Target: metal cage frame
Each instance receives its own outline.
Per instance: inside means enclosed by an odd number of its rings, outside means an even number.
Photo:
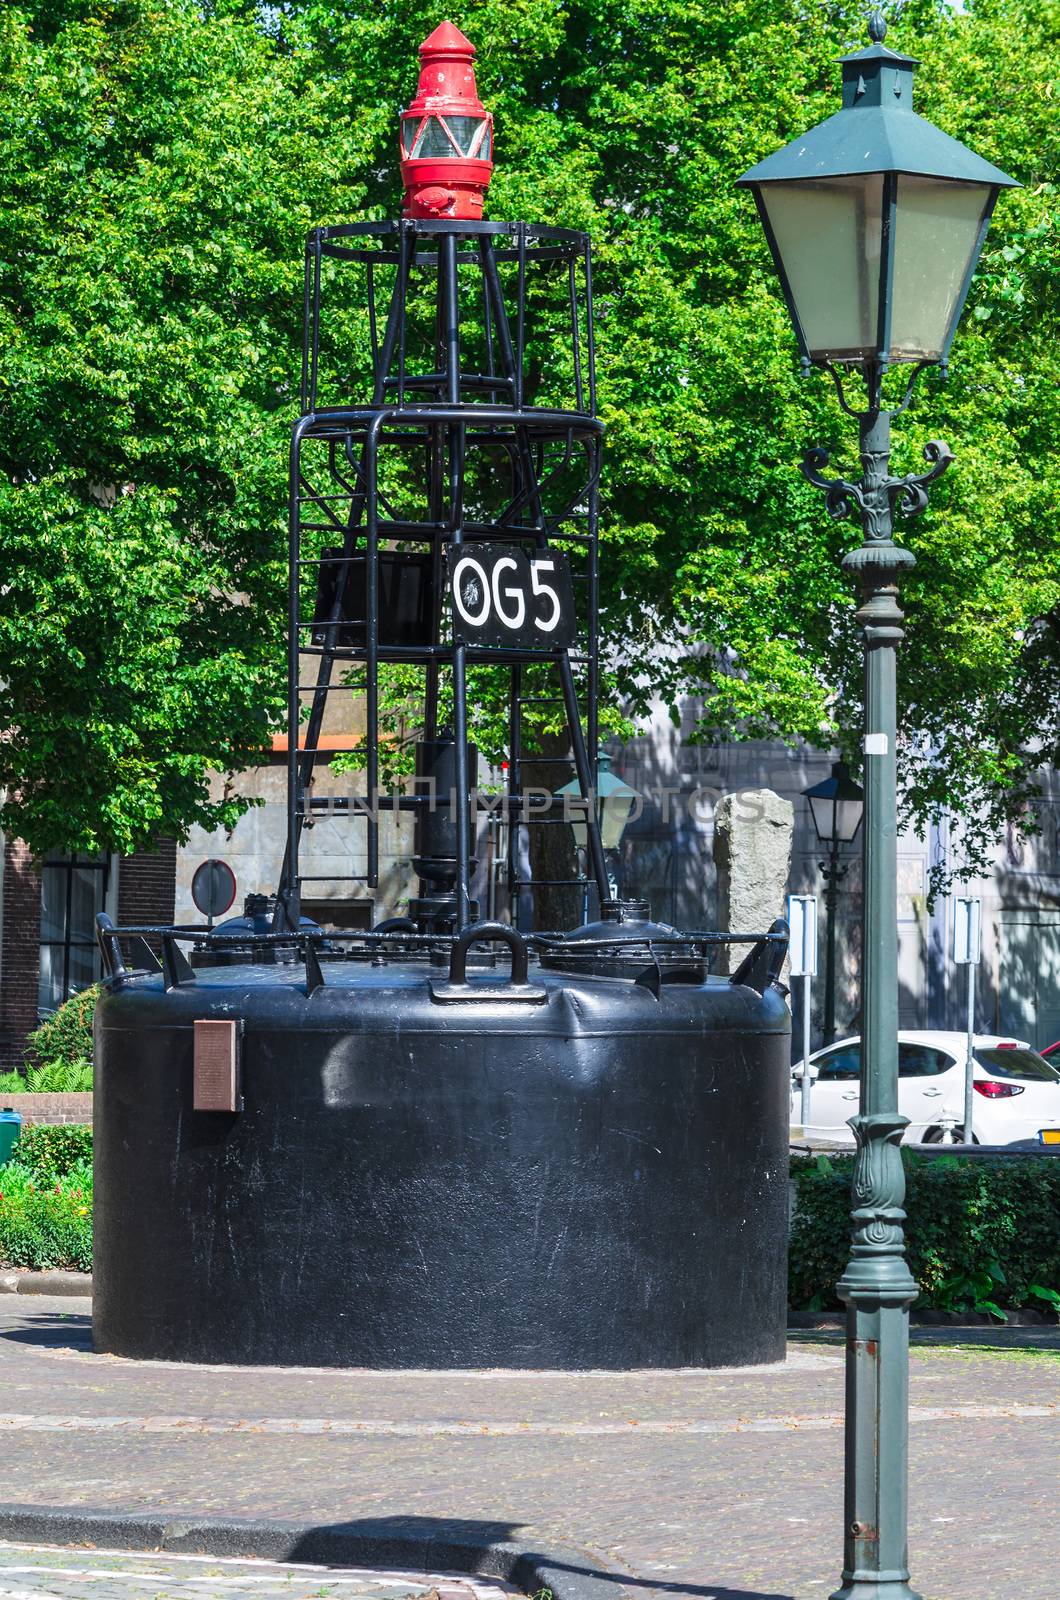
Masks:
[[[514,897],[533,884],[517,871],[513,820],[522,803],[524,757],[521,726],[523,669],[538,662],[555,666],[581,797],[590,800],[597,792],[599,661],[598,503],[603,423],[597,418],[591,251],[588,235],[569,229],[511,223],[408,219],[316,229],[307,237],[301,411],[291,437],[289,506],[287,843],[277,902],[276,929],[297,929],[301,900],[300,841],[315,808],[310,792],[329,692],[349,686],[332,682],[336,663],[362,663],[365,703],[366,871],[347,880],[377,886],[379,869],[379,812],[423,806],[422,794],[380,794],[379,667],[390,661],[424,668],[425,739],[438,737],[440,673],[451,673],[457,796],[469,795],[467,667],[482,662],[509,668],[509,767],[502,811],[509,824],[509,886]],[[442,576],[446,550],[487,540],[540,551],[557,541],[583,558],[582,638],[577,649],[475,647],[448,636]],[[328,259],[364,268],[372,396],[360,405],[324,405],[325,263]],[[428,641],[387,642],[382,629],[380,569],[409,543],[430,554],[432,622]],[[531,290],[540,309],[541,268],[562,278],[570,405],[534,404],[542,373],[534,371],[530,337]],[[425,456],[425,514],[401,514],[381,483],[380,462],[388,450]],[[511,490],[501,511],[484,517],[464,502],[468,465],[492,450],[505,460]],[[472,842],[469,806],[456,810],[456,932],[474,920],[470,893]],[[414,305],[423,311],[424,273],[433,303],[433,367],[416,371],[410,353]],[[588,805],[588,872],[602,903],[610,897],[596,805]],[[305,616],[306,574],[328,561],[333,594],[326,615]],[[351,623],[343,601],[355,564],[364,572],[364,616]],[[477,316],[481,359],[475,367],[465,360],[464,327]],[[328,530],[342,553],[306,554],[306,541]],[[326,456],[326,493],[314,482],[313,454]],[[317,657],[315,682],[301,682],[302,662]],[[575,668],[583,672],[584,726]],[[548,501],[557,485],[566,492],[557,505]],[[474,302],[462,290],[473,279]],[[313,696],[305,720],[304,695]]]

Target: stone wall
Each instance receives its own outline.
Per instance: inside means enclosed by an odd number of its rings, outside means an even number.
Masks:
[[[717,927],[721,921],[712,848],[716,805],[722,796],[751,788],[768,788],[793,803],[795,825],[789,891],[819,896],[820,972],[813,984],[813,1046],[821,1042],[827,924],[821,864],[826,855],[815,835],[804,790],[829,775],[832,753],[766,741],[696,742],[694,737],[703,703],[685,698],[677,726],[661,702],[654,708],[650,726],[616,755],[615,771],[646,798],[640,817],[628,826],[623,837],[623,891],[648,897],[655,917],[686,927]],[[1025,833],[1012,824],[998,841],[994,866],[982,877],[956,883],[952,892],[979,895],[983,902],[983,958],[977,969],[976,1027],[982,1031],[1025,1038],[1040,1047],[1060,1038],[1060,769],[1042,768],[1038,775],[1043,794],[1029,806]],[[952,963],[952,894],[928,900],[929,872],[934,865],[957,872],[965,862],[959,825],[944,817],[921,837],[907,829],[898,838],[899,1018],[901,1028],[963,1029],[965,1010],[964,974]],[[860,920],[862,892],[859,838],[840,850],[841,879],[836,916],[837,971],[836,1024],[840,1035],[859,1031]],[[798,1009],[801,983],[793,996]]]
[[[310,881],[303,886],[303,910],[325,926],[331,925],[327,902],[347,918],[357,902],[364,902],[364,925],[405,912],[409,895],[416,892],[412,862],[412,813],[383,811],[379,820],[379,885],[372,891],[366,883],[346,881],[366,874],[366,827],[363,812],[344,813],[337,807],[335,813],[318,815],[303,833],[300,848],[300,870]],[[217,829],[210,832],[197,825],[190,828],[188,842],[176,853],[176,922],[200,925],[204,920],[191,899],[191,883],[195,870],[208,858],[223,859],[236,877],[236,898],[228,917],[240,915],[247,893],[275,894],[286,844],[287,821],[286,768],[276,763],[240,775],[237,786],[240,794],[258,801],[230,830]],[[313,780],[313,797],[342,800],[365,793],[363,773],[333,773],[327,761],[320,761]],[[211,792],[216,796],[222,792],[223,780],[215,775]],[[334,923],[342,928],[359,925],[348,919]]]

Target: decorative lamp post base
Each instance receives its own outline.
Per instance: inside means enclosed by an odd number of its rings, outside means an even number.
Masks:
[[[847,1473],[847,1502],[844,1533],[845,1557],[841,1586],[829,1600],[922,1600],[922,1596],[910,1586],[906,1539],[905,1438],[896,1450],[895,1431],[900,1429],[907,1402],[908,1304],[904,1297],[900,1304],[857,1304],[847,1300],[847,1450],[875,1458],[861,1462],[861,1472]],[[868,1490],[872,1503],[861,1504],[852,1516],[849,1498],[861,1488]],[[889,1417],[890,1426],[881,1429],[881,1417]],[[887,1543],[900,1547],[887,1552]]]
[[[892,1111],[858,1115],[850,1121],[858,1146],[852,1188],[854,1202],[852,1255],[836,1290],[847,1307],[844,1539],[843,1584],[831,1600],[921,1600],[909,1586],[907,1527],[908,1309],[919,1292],[905,1260],[903,1238],[905,1179],[899,1144],[909,1120]]]

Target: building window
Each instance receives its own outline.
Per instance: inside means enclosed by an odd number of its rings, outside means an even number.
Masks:
[[[55,854],[46,858],[42,870],[38,1012],[42,1019],[52,1014],[68,997],[92,985],[101,975],[100,958],[95,939],[95,917],[106,908],[112,868],[109,857]]]

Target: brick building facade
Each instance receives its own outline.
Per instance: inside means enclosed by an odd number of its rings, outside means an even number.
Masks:
[[[121,859],[118,870],[116,921],[121,925],[172,923],[174,919],[174,904],[177,849],[176,842],[170,839],[161,842],[157,851]]]
[[[37,1024],[39,976],[39,940],[41,909],[41,879],[27,846],[20,840],[7,840],[5,844],[0,931],[0,1067],[6,1070],[22,1061],[25,1037]]]
[[[35,862],[27,846],[20,840],[6,839],[3,851],[2,897],[0,901],[0,1071],[22,1064],[27,1036],[37,1026],[40,1013],[99,974],[90,941],[94,909],[105,907],[123,924],[173,922],[177,844],[164,839],[157,850],[108,861],[74,863],[74,858],[50,858],[43,864]],[[45,878],[50,873],[53,902],[72,864],[79,867],[83,876],[89,876],[98,901],[90,906],[82,892],[75,907],[70,894],[57,910],[53,904],[42,919],[42,904],[47,892]],[[71,947],[77,956],[71,970]]]

